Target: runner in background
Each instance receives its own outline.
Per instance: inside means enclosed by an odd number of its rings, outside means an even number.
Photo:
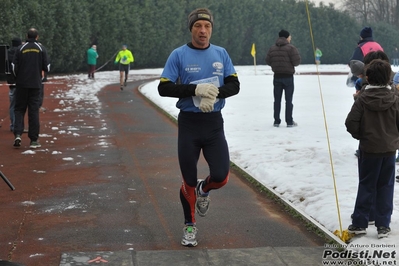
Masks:
[[[130,63],[134,62],[134,58],[133,55],[130,50],[127,49],[127,45],[122,45],[122,50],[120,50],[115,59],[115,64],[119,64],[120,78],[120,89],[123,90],[123,89],[126,85],[130,68]]]

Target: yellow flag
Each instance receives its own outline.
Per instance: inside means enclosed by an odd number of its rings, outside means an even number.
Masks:
[[[255,43],[253,43],[251,51],[251,54],[254,58],[256,53],[255,47]]]

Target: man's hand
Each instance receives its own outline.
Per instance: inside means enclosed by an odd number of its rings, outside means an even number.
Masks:
[[[202,97],[200,102],[199,109],[203,112],[205,113],[212,112],[214,108],[214,104],[216,100],[216,98],[215,97],[211,98]]]
[[[205,98],[215,98],[217,97],[219,93],[219,89],[214,85],[209,83],[205,83],[203,84],[198,84],[196,87],[195,91],[195,95],[198,96]]]

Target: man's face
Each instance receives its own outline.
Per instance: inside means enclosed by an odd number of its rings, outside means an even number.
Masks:
[[[206,20],[199,20],[194,23],[191,31],[192,37],[192,44],[197,48],[205,48],[209,46],[210,40],[212,33],[212,23]]]

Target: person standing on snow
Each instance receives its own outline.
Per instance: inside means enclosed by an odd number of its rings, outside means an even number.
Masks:
[[[293,127],[298,125],[293,119],[293,106],[294,80],[295,66],[299,65],[302,60],[296,47],[291,44],[291,40],[292,38],[289,32],[285,30],[280,30],[278,38],[273,46],[269,50],[266,57],[266,64],[271,66],[272,70],[274,73],[273,81],[274,89],[273,93],[274,95],[274,121],[273,126],[278,128],[281,122],[280,116],[282,95],[284,91],[285,99],[285,120],[287,124],[287,127]]]
[[[371,63],[365,66],[365,75],[369,84],[362,93],[359,94],[358,98],[354,103],[345,121],[346,129],[354,138],[359,140],[359,153],[358,166],[359,182],[352,223],[348,228],[348,233],[359,234],[365,234],[369,224],[371,213],[375,202],[375,225],[377,229],[378,238],[386,237],[391,233],[390,225],[393,208],[393,201],[395,177],[395,165],[396,151],[399,147],[399,122],[397,118],[399,117],[399,98],[397,94],[392,92],[389,85],[392,71],[389,62],[379,59],[374,59]]]
[[[179,98],[176,105],[180,110],[178,118],[178,153],[179,163],[182,175],[182,185],[180,189],[180,198],[184,214],[184,221],[183,236],[181,242],[182,246],[197,246],[197,232],[195,216],[196,211],[200,216],[205,216],[209,209],[210,198],[209,194],[211,190],[219,189],[228,183],[230,163],[228,147],[224,132],[223,119],[221,111],[225,104],[225,98],[238,94],[240,87],[238,77],[230,57],[225,49],[210,43],[213,27],[213,16],[210,10],[203,8],[197,8],[188,15],[188,27],[191,33],[191,42],[175,49],[170,55],[165,65],[158,88],[159,94],[162,96]],[[209,167],[209,174],[204,180],[198,179],[197,165],[201,150]]]
[[[123,45],[122,48],[117,55],[114,63],[117,64],[119,63],[120,79],[120,88],[122,91],[125,85],[126,87],[127,78],[128,80],[128,75],[130,68],[130,63],[134,62],[134,58],[133,55],[130,50],[127,49],[127,45]]]
[[[358,60],[364,62],[364,57],[369,53],[373,51],[384,51],[380,44],[373,40],[373,32],[371,27],[365,27],[361,30],[360,35],[360,39],[350,59],[349,58],[348,66],[350,65],[350,61],[354,60]],[[347,82],[346,81],[347,86],[352,87],[354,87],[356,82],[357,78],[356,76],[349,76]]]

